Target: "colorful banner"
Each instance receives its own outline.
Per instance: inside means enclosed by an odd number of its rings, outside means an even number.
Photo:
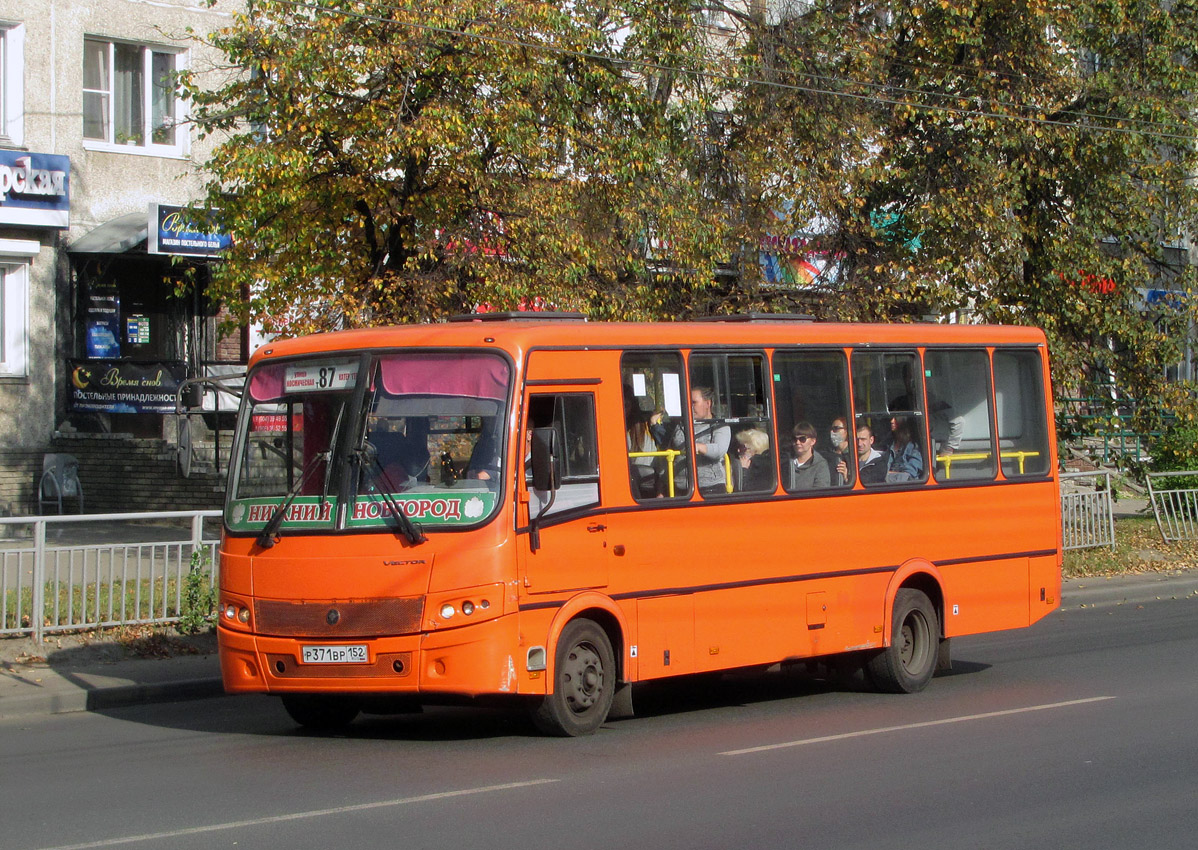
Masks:
[[[69,360],[68,365],[70,376],[69,406],[72,410],[115,413],[174,413],[178,387],[186,378],[186,364],[179,362],[140,362],[93,360]]]

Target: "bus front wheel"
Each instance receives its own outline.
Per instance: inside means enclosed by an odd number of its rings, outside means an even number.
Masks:
[[[872,657],[867,664],[869,674],[880,691],[895,693],[915,693],[925,688],[935,672],[938,657],[939,629],[936,611],[928,597],[921,591],[905,588],[897,592],[893,607],[891,645]]]
[[[354,699],[342,696],[315,694],[288,694],[282,696],[283,705],[289,716],[298,724],[307,729],[318,732],[340,732],[350,725],[360,712],[360,704]]]
[[[557,645],[552,693],[545,696],[536,706],[532,715],[534,723],[543,733],[560,736],[577,736],[593,734],[607,718],[613,700],[615,685],[615,662],[610,642],[604,630],[591,620],[579,619],[571,622],[563,629]]]

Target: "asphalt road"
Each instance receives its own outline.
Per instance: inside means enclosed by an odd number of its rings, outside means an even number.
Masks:
[[[1029,630],[955,641],[955,670],[912,697],[831,690],[818,680],[791,674],[746,675],[657,686],[638,694],[638,718],[612,722],[592,738],[568,740],[537,738],[522,717],[495,711],[433,708],[420,715],[360,719],[347,737],[321,738],[297,732],[275,700],[263,697],[226,698],[0,724],[0,848],[366,848],[813,848],[1154,848],[1194,848],[1198,828],[1198,598],[1064,610]]]

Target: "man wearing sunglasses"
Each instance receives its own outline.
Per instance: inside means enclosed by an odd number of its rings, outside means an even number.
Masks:
[[[820,489],[829,487],[831,480],[830,471],[827,461],[819,454],[815,452],[816,430],[811,423],[804,421],[796,424],[792,430],[792,448],[793,454],[790,464],[790,490]]]

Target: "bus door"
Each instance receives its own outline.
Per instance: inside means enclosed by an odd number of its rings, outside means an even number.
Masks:
[[[599,465],[595,393],[593,386],[546,391],[534,386],[526,391],[521,436],[526,448],[523,474],[519,476],[520,522],[522,530],[520,551],[522,584],[528,593],[545,593],[607,587],[609,564],[606,517],[600,498]],[[530,430],[551,427],[555,430],[562,455],[561,488],[551,492],[534,489],[527,461]]]

